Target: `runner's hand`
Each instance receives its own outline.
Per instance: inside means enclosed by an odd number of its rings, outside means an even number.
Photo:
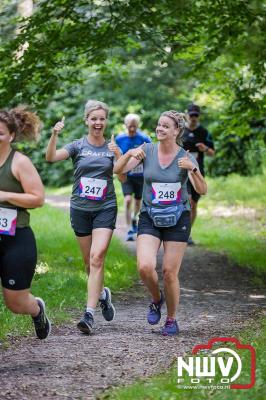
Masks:
[[[195,166],[189,157],[189,151],[186,151],[186,155],[178,160],[178,164],[179,168],[190,170],[192,170]]]
[[[109,151],[114,152],[115,155],[118,159],[120,157],[121,153],[119,148],[115,142],[114,135],[113,133],[111,136],[111,140],[109,144],[108,142],[108,147]]]
[[[196,143],[196,145],[199,150],[199,151],[204,152],[208,149],[208,145],[207,147],[204,143]]]
[[[59,134],[64,127],[65,116],[64,118],[63,116],[62,120],[56,123],[53,129],[53,133],[55,134]]]
[[[146,155],[143,149],[142,148],[143,145],[137,148],[131,149],[128,152],[128,153],[130,156],[135,158],[140,161],[144,159],[146,156]]]

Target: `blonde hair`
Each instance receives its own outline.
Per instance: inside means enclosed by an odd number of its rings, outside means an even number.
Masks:
[[[91,100],[90,98],[85,105],[84,114],[84,119],[86,119],[89,114],[93,111],[101,109],[105,111],[106,115],[106,118],[108,118],[109,112],[109,107],[103,102],[95,100]]]
[[[177,137],[176,141],[178,145],[182,145],[182,137],[183,135],[188,122],[187,117],[185,113],[178,112],[174,110],[170,110],[162,113],[161,116],[166,116],[172,119],[179,130],[179,134]]]
[[[138,126],[140,122],[140,118],[137,114],[131,113],[129,115],[128,113],[124,119],[124,122],[126,126],[129,122],[133,121],[137,122],[137,124]]]
[[[15,135],[14,142],[29,141],[38,141],[40,134],[41,125],[41,121],[37,115],[33,112],[29,110],[29,106],[25,105],[20,105],[10,110],[0,110],[0,122],[5,123],[10,133],[14,133]]]

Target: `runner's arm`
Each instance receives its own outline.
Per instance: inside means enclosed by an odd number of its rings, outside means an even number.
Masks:
[[[139,165],[146,156],[145,152],[144,151],[141,145],[140,147],[133,149],[131,149],[117,160],[117,161],[114,166],[114,173],[119,174],[124,174],[136,167],[138,165]]]
[[[54,132],[53,132],[51,136],[47,147],[46,154],[46,161],[51,162],[55,162],[65,160],[69,158],[69,154],[67,150],[63,148],[63,149],[56,150],[57,138],[58,134]]]
[[[179,168],[184,169],[186,169],[188,173],[188,177],[193,187],[198,194],[203,195],[207,193],[207,186],[206,182],[199,169],[199,167],[196,161],[189,153],[189,151],[186,151],[186,155],[183,157],[179,158],[178,163]]]
[[[193,170],[188,172],[188,176],[191,183],[193,187],[198,194],[203,195],[207,194],[207,186],[206,182],[204,178],[200,172],[198,168],[196,172],[193,172]]]
[[[40,177],[36,169],[28,157],[18,153],[16,153],[13,161],[12,171],[17,180],[20,181],[24,191],[24,193],[17,193],[0,191],[0,201],[5,201],[10,203],[16,206],[24,208],[34,208],[41,207],[44,202],[44,188]]]

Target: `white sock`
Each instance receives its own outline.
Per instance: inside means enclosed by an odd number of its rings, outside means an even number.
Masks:
[[[100,299],[101,300],[105,300],[106,298],[106,292],[104,288],[100,294],[99,300]]]
[[[92,314],[92,316],[94,316],[95,310],[94,308],[88,307],[86,308],[86,312],[88,312]]]

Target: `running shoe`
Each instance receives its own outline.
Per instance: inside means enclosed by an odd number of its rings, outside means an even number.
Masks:
[[[99,302],[100,302],[100,306],[102,310],[102,314],[104,318],[106,321],[110,321],[114,319],[115,315],[115,308],[112,303],[111,300],[111,292],[109,288],[105,287],[104,289],[106,294],[106,296],[105,300],[100,299]]]
[[[93,315],[89,312],[85,312],[83,317],[81,319],[77,325],[77,327],[80,331],[89,335],[90,334],[92,334],[94,321]]]
[[[131,225],[132,223],[132,230],[134,234],[136,234],[138,229],[137,223],[137,219],[136,218],[132,218]]]
[[[33,322],[36,334],[36,336],[40,339],[44,339],[48,337],[51,331],[51,323],[48,318],[45,312],[45,305],[44,301],[40,298],[36,297],[36,299],[40,308],[40,312],[39,313],[36,317],[32,317]]]
[[[130,230],[127,232],[127,236],[126,241],[134,241],[134,231],[132,230]]]
[[[161,331],[162,335],[165,336],[175,336],[179,334],[179,328],[177,322],[174,318],[167,318],[164,326]]]
[[[149,310],[147,316],[147,320],[149,324],[154,325],[158,324],[161,318],[161,308],[164,302],[164,297],[162,291],[160,291],[161,295],[161,298],[159,303],[150,302],[152,303],[149,306]]]
[[[191,246],[195,245],[195,243],[192,238],[191,235],[188,239],[188,242],[187,242],[189,246]]]

